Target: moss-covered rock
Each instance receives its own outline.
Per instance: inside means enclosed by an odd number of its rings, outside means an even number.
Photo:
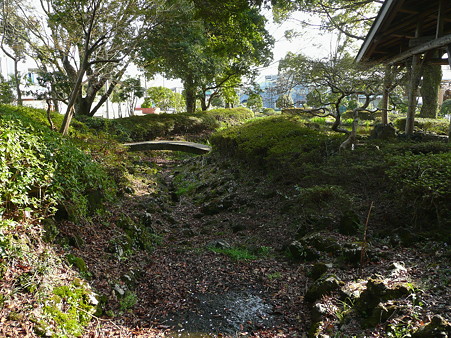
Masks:
[[[298,261],[311,261],[316,259],[320,257],[320,254],[314,247],[306,245],[303,244],[298,241],[293,241],[288,247],[288,249],[292,258]]]
[[[313,283],[308,289],[305,295],[305,299],[309,302],[313,302],[319,299],[326,294],[330,294],[335,291],[339,289],[344,283],[334,275],[325,274],[320,278]]]
[[[389,287],[382,280],[372,278],[367,281],[366,288],[362,293],[356,303],[356,306],[360,313],[364,318],[368,318],[372,315],[374,310],[378,305],[379,303],[383,303],[390,300],[394,300],[403,297],[408,296],[412,292],[410,287],[402,283],[394,285]]]
[[[451,324],[439,315],[435,315],[430,322],[416,331],[412,334],[412,338],[438,338],[442,337],[443,338],[451,336]]]

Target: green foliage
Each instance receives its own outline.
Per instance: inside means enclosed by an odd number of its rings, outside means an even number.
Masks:
[[[183,109],[184,103],[182,95],[178,93],[173,92],[171,89],[159,86],[161,87],[151,87],[147,89],[147,95],[142,106],[143,108],[150,107],[159,107],[162,111],[166,111],[172,108],[177,112]]]
[[[441,116],[443,116],[451,114],[451,99],[447,99],[442,103],[439,114]]]
[[[254,114],[250,109],[239,107],[241,108],[221,108],[210,110],[204,113],[215,118],[215,120],[219,122],[222,126],[230,126],[234,125],[241,124],[247,120],[254,118]]]
[[[261,96],[261,95],[255,93],[251,93],[247,101],[246,106],[250,109],[255,112],[259,112],[263,107],[263,100]]]
[[[451,152],[446,153],[430,154],[417,154],[407,153],[401,156],[395,155],[389,158],[390,167],[387,171],[387,175],[398,188],[399,197],[416,212],[416,218],[432,216],[425,211],[433,211],[432,221],[434,217],[440,226],[451,221],[451,217],[448,204],[451,197]]]
[[[8,104],[13,102],[15,98],[14,96],[12,87],[10,82],[5,80],[3,76],[0,73],[0,104]]]
[[[169,138],[178,135],[198,134],[211,132],[222,126],[239,124],[246,120],[254,117],[253,112],[245,108],[221,108],[205,112],[201,112],[193,114],[184,113],[178,114],[151,114],[143,116],[135,116],[113,120],[108,120],[97,118],[78,117],[82,122],[88,126],[96,130],[102,131],[112,137],[121,142],[140,141],[146,141],[153,140],[157,138]]]
[[[296,199],[303,207],[307,207],[316,208],[319,206],[323,207],[327,207],[328,204],[333,203],[341,209],[345,210],[351,206],[351,201],[343,187],[335,185],[317,185],[308,188],[304,188],[297,186],[296,189],[299,194]]]
[[[119,302],[120,310],[123,311],[130,309],[134,306],[135,306],[138,300],[138,298],[136,294],[133,292],[128,290],[126,290],[124,296],[120,298]]]
[[[449,120],[444,118],[438,119],[424,118],[420,118],[416,117],[414,122],[414,126],[419,129],[425,132],[432,132],[437,134],[446,135],[448,134],[449,124]],[[403,131],[405,128],[406,118],[399,118],[394,121],[393,122],[396,128]]]
[[[262,112],[263,115],[270,116],[275,115],[277,114],[275,110],[272,108],[264,108]]]
[[[281,109],[292,107],[294,103],[292,98],[291,96],[287,94],[280,95],[276,102],[276,106]]]
[[[88,325],[92,316],[95,312],[95,308],[91,300],[95,295],[87,287],[75,282],[71,285],[65,285],[53,288],[53,296],[46,301],[43,311],[46,319],[46,323],[40,323],[41,329],[46,332],[51,332],[52,336],[59,337],[77,337],[82,336],[84,327]],[[49,324],[53,324],[50,328]]]
[[[276,116],[249,122],[241,126],[233,127],[217,133],[212,136],[211,141],[216,151],[229,154],[256,165],[274,169],[289,168],[294,168],[300,163],[321,163],[329,154],[332,149],[338,149],[340,138],[336,136],[330,136],[308,128],[298,119],[292,117],[282,116]]]
[[[113,197],[115,186],[105,171],[85,153],[76,147],[73,141],[62,137],[57,133],[51,131],[40,123],[34,116],[45,112],[33,110],[29,108],[15,108],[3,106],[0,109],[0,148],[1,152],[0,171],[0,192],[1,200],[0,209],[1,213],[17,214],[20,210],[38,211],[44,215],[53,214],[57,205],[64,205],[71,216],[76,218],[87,215],[89,206],[88,195],[90,191],[99,191],[104,198],[109,199]],[[33,114],[21,116],[22,112],[32,111]]]
[[[223,254],[227,255],[228,256],[237,261],[244,260],[254,260],[258,258],[248,250],[244,248],[233,247],[231,248],[210,248],[210,250],[216,253]]]

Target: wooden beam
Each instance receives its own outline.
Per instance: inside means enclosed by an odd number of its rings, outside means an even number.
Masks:
[[[448,62],[451,69],[451,44],[448,44],[447,46]],[[451,118],[450,121],[451,123]],[[451,129],[451,126],[450,127]]]
[[[432,58],[426,63],[434,65],[448,65],[449,63],[449,59],[436,58]]]
[[[392,58],[385,61],[384,63],[391,64],[395,64],[415,55],[421,54],[426,52],[432,50],[446,46],[451,44],[451,34],[449,34],[434,40],[412,48]]]
[[[439,0],[438,9],[437,25],[436,30],[436,38],[438,38],[442,36],[443,35],[444,25],[444,20],[443,22],[445,15],[445,7],[444,9],[445,4],[444,0]]]

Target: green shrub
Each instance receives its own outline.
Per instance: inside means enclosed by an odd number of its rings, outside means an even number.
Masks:
[[[262,112],[263,115],[270,116],[275,115],[278,113],[272,108],[264,108]]]
[[[441,116],[443,116],[451,114],[451,99],[447,99],[442,103],[439,114]]]
[[[409,154],[388,156],[388,161],[390,165],[386,172],[388,176],[397,188],[396,190],[402,202],[407,206],[406,210],[410,210],[414,212],[415,220],[420,221],[424,224],[433,225],[424,219],[435,221],[440,225],[449,224],[451,221],[450,212],[448,203],[451,199],[451,153],[428,154]]]
[[[97,118],[80,117],[79,119],[88,126],[96,130],[105,132],[120,142],[143,141],[153,140],[157,138],[169,138],[177,135],[194,134],[213,131],[220,126],[214,117],[205,113],[201,113],[191,114],[183,113],[181,114],[151,114],[143,116],[134,116],[120,119],[108,120]]]
[[[1,106],[0,111],[0,213],[19,214],[25,210],[44,215],[53,214],[57,205],[64,205],[70,215],[76,218],[87,215],[89,204],[88,196],[90,192],[98,191],[104,199],[112,199],[115,192],[115,185],[101,166],[90,158],[87,154],[76,147],[74,142],[51,130],[43,124],[37,116],[42,116],[42,111],[21,107],[16,112],[13,108]]]
[[[221,125],[226,126],[230,126],[240,124],[254,117],[254,112],[248,108],[240,107],[238,108],[221,108],[215,109],[205,112],[209,116],[214,117]]]
[[[289,166],[294,167],[301,163],[321,163],[329,154],[337,149],[342,136],[338,135],[331,136],[308,128],[296,118],[284,116],[277,116],[258,120],[252,121],[241,126],[233,127],[217,133],[212,136],[211,141],[215,150],[221,153],[226,153],[256,165],[271,168],[280,168],[280,166]]]
[[[449,120],[441,118],[440,119],[422,118],[415,118],[414,126],[421,130],[425,132],[432,132],[437,134],[446,135],[448,134],[449,124]],[[395,127],[399,130],[405,130],[406,118],[399,118],[393,121]]]

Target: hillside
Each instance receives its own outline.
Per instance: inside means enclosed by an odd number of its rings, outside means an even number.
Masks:
[[[338,148],[344,137],[326,132],[318,123],[291,116],[266,117],[239,124],[209,135],[219,124],[211,123],[191,131],[165,123],[159,136],[180,139],[187,132],[189,141],[209,138],[214,150],[210,155],[199,156],[159,151],[129,153],[117,142],[140,140],[130,127],[132,123],[125,119],[105,128],[105,121],[92,120],[74,123],[70,140],[48,130],[42,112],[1,107],[0,117],[2,154],[0,260],[2,274],[0,294],[0,332],[2,336],[111,337],[215,336],[293,337],[307,335],[397,337],[412,334],[418,337],[436,337],[440,331],[450,333],[450,209],[450,149],[447,143],[396,139],[388,141],[361,139],[356,150],[339,153]],[[222,116],[222,122],[228,125],[237,124]],[[155,128],[153,120],[140,129]]]

